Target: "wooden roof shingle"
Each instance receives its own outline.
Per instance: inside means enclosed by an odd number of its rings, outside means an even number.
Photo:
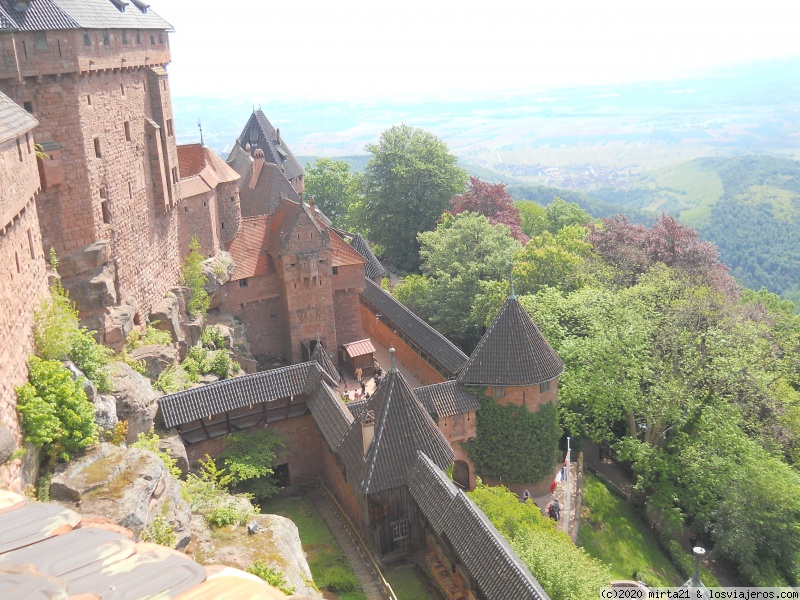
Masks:
[[[126,7],[122,12],[110,0],[31,0],[26,10],[19,10],[12,0],[0,0],[0,23],[4,29],[18,29],[24,31],[79,29],[157,29],[173,31],[172,26],[149,8],[141,9],[135,5]]]
[[[340,400],[336,391],[324,384],[319,384],[308,400],[307,404],[323,436],[331,449],[335,452],[354,419],[344,403]]]
[[[385,275],[386,271],[372,251],[366,240],[357,232],[353,237],[351,243],[352,248],[358,252],[366,261],[365,269],[365,273],[368,278],[373,279],[376,277]]]
[[[478,399],[462,385],[456,381],[448,381],[418,388],[413,391],[431,415],[432,413],[440,417],[446,417],[478,410],[480,406]]]
[[[286,367],[223,380],[207,385],[179,392],[162,397],[158,400],[167,428],[187,423],[213,415],[224,413],[245,406],[310,393],[322,374],[322,370],[316,360]]]
[[[560,375],[564,367],[563,362],[538,329],[517,299],[513,295],[506,300],[492,324],[487,330],[467,361],[459,370],[457,380],[463,384],[512,386],[517,385],[530,385],[552,380]]]
[[[437,361],[448,371],[454,374],[468,357],[451,342],[440,333],[417,316],[391,295],[371,280],[367,279],[365,288],[362,294],[364,298],[377,309],[382,316],[389,320],[417,345]]]
[[[36,127],[39,122],[31,115],[7,96],[0,92],[0,143],[2,143],[22,135]]]

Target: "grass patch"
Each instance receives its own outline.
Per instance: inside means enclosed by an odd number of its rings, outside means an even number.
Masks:
[[[587,472],[584,479],[584,498],[578,542],[589,555],[607,564],[614,578],[641,580],[652,586],[672,586],[681,584],[683,579],[660,547],[654,534],[643,522],[633,509],[622,500],[611,493],[603,483]]]
[[[353,573],[344,554],[322,519],[308,496],[296,497],[277,496],[261,504],[261,512],[265,514],[277,514],[290,519],[296,524],[314,581],[322,590],[326,590],[326,573],[338,573],[342,570]],[[337,598],[341,600],[366,600],[366,594],[360,589],[333,594],[326,591],[326,598]]]
[[[441,600],[442,596],[435,587],[434,587],[420,575],[415,567],[406,565],[389,568],[384,571],[384,575],[391,586],[398,600],[419,600],[423,599],[432,600]]]

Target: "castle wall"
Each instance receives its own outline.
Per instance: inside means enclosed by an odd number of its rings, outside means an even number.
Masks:
[[[238,231],[241,220],[241,206],[239,200],[238,181],[231,181],[231,182],[219,184],[217,188],[217,205],[218,217],[220,222],[219,237],[222,245],[230,243],[235,237]]]
[[[443,376],[407,345],[394,331],[390,329],[371,311],[364,305],[360,303],[361,321],[364,329],[370,337],[377,339],[387,347],[394,347],[396,351],[396,358],[412,372],[423,385],[429,385],[442,382],[446,380]]]
[[[320,456],[322,479],[325,484],[345,511],[351,522],[357,526],[362,525],[362,510],[360,504],[353,495],[349,485],[342,474],[343,467],[341,467],[325,442],[323,442],[324,449]]]
[[[177,211],[178,219],[178,246],[182,254],[187,254],[191,237],[197,236],[203,256],[207,258],[213,257],[220,246],[217,194],[214,189],[207,192],[183,199]]]
[[[367,337],[361,323],[361,317],[359,309],[360,303],[359,298],[360,290],[356,289],[349,289],[347,290],[334,290],[333,297],[337,339],[340,345],[345,344],[363,339]],[[361,278],[363,284],[363,272]]]
[[[486,388],[486,394],[491,397],[496,399],[498,403],[506,405],[513,404],[527,407],[530,411],[535,412],[541,406],[551,402],[555,405],[558,401],[558,377],[543,385],[549,389],[541,392],[541,385],[537,384],[530,386],[504,386],[501,391],[491,386]]]

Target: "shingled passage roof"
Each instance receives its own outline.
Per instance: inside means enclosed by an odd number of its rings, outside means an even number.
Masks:
[[[241,407],[289,397],[311,392],[323,372],[316,360],[295,365],[224,380],[207,385],[164,396],[158,400],[167,428],[187,423],[213,415],[224,413]]]
[[[310,358],[315,361],[321,366],[334,382],[338,383],[341,381],[341,377],[336,367],[328,354],[324,349],[322,342],[318,339],[314,350]]]
[[[442,470],[427,456],[421,453],[409,476],[409,489],[414,499],[435,532],[447,538],[456,554],[467,569],[486,598],[512,598],[516,600],[550,600],[535,578],[483,512],[461,491],[457,489]]]
[[[446,338],[404,306],[390,294],[382,289],[379,285],[367,278],[363,298],[376,308],[381,317],[389,321],[420,348],[438,362],[451,373],[455,373],[458,368],[467,360],[467,356]]]
[[[279,138],[278,132],[272,125],[262,111],[260,108],[254,111],[244,128],[239,138],[240,146],[245,149],[248,144],[252,152],[259,148],[264,151],[265,161],[281,166],[287,179],[292,179],[304,174],[304,170],[283,140]]]
[[[449,381],[417,388],[413,391],[431,415],[435,414],[439,417],[446,417],[478,410],[480,406],[478,399],[462,385],[455,381]]]
[[[0,143],[4,142],[24,134],[38,125],[38,121],[21,107],[5,95],[0,92]]]
[[[173,31],[173,27],[142,2],[128,4],[122,12],[111,0],[30,0],[30,6],[25,10],[16,10],[13,0],[0,0],[0,26],[5,29],[19,29],[25,31],[74,29],[156,29]]]
[[[348,481],[359,482],[359,493],[366,495],[407,484],[408,471],[416,463],[418,451],[423,451],[444,470],[452,463],[454,456],[452,449],[429,415],[411,391],[402,375],[394,367],[389,372],[365,407],[354,420],[339,447],[341,457],[347,468]],[[374,417],[374,436],[365,457],[363,447],[363,432],[362,425],[368,417]]]
[[[530,385],[552,380],[563,372],[564,363],[545,339],[517,299],[512,296],[506,300],[499,313],[478,344],[466,363],[460,368],[457,380],[465,384],[488,385]]]
[[[385,275],[386,271],[372,251],[369,245],[363,237],[357,232],[353,237],[351,243],[352,248],[355,250],[366,260],[365,271],[366,276],[371,279]]]
[[[335,451],[354,420],[353,415],[348,411],[347,406],[338,398],[338,393],[330,388],[325,384],[319,384],[306,403],[330,448]]]

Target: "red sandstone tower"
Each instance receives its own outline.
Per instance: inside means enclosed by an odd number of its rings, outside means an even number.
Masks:
[[[42,182],[37,206],[45,251],[53,247],[61,259],[61,273],[87,324],[102,334],[123,322],[122,333],[142,317],[177,283],[184,249],[178,247],[178,220],[175,209],[181,198],[180,177],[166,65],[171,61],[167,33],[173,29],[141,0],[1,0],[0,5],[0,89],[39,121],[36,136],[47,156],[38,163]],[[105,338],[112,345],[120,340]]]

